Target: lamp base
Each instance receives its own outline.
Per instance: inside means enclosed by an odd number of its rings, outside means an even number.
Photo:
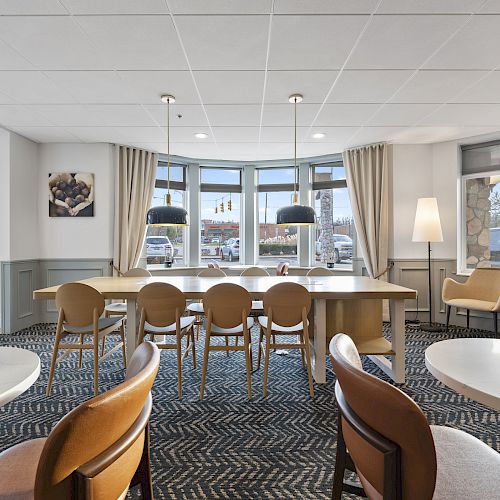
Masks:
[[[420,328],[422,331],[431,332],[442,332],[446,330],[441,326],[429,323],[422,323],[420,324]]]

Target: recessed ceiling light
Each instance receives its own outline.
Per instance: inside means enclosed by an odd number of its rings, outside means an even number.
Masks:
[[[311,136],[315,139],[321,139],[325,137],[325,133],[317,132],[319,133],[315,133]]]
[[[201,139],[206,139],[208,138],[208,134],[204,133],[196,133],[195,136],[196,138]]]

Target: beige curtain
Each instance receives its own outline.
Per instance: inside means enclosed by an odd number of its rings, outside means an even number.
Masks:
[[[389,190],[388,181],[387,148],[385,144],[376,144],[344,151],[343,156],[349,194],[357,235],[365,265],[370,277],[387,280],[388,258],[388,196]]]
[[[158,154],[143,150],[122,146],[115,146],[115,198],[114,253],[113,261],[115,274],[124,273],[138,264],[142,251],[146,228],[146,215],[151,203],[154,190],[158,160]]]

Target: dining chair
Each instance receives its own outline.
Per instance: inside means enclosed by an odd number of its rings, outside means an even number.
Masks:
[[[124,382],[112,389],[82,403],[67,414],[56,424],[47,437],[22,442],[0,453],[0,499],[56,499],[83,500],[124,498],[130,487],[140,485],[142,492],[141,498],[152,498],[152,487],[149,457],[149,431],[148,424],[152,407],[151,389],[157,373],[160,359],[158,349],[154,344],[147,342],[138,347],[131,358]]]
[[[241,276],[253,276],[257,277],[259,276],[263,277],[270,276],[268,272],[265,268],[254,266],[247,268],[241,273]],[[263,300],[252,300],[251,315],[255,317],[263,314]]]
[[[46,395],[50,396],[56,364],[64,359],[73,351],[79,351],[79,358],[78,365],[81,369],[82,363],[83,350],[94,350],[94,370],[93,374],[94,394],[98,394],[99,363],[108,357],[121,347],[124,365],[126,368],[126,350],[123,317],[119,316],[106,318],[101,316],[104,310],[105,304],[104,298],[97,290],[83,283],[68,283],[60,286],[57,291],[55,300],[58,311],[58,319]],[[107,335],[116,331],[120,332],[121,341],[105,354],[99,357],[99,342]],[[79,335],[79,342],[60,343],[65,337]],[[85,343],[85,339],[90,335],[92,343]],[[58,358],[59,350],[68,350]]]
[[[191,316],[183,316],[186,305],[186,300],[184,294],[174,286],[166,283],[150,283],[140,290],[137,297],[137,302],[140,315],[138,337],[139,343],[144,341],[145,337],[148,333],[153,341],[156,335],[167,337],[175,336],[175,343],[156,343],[160,349],[175,350],[177,357],[178,391],[178,398],[182,399],[182,369],[183,361],[191,351],[193,360],[193,367],[196,368],[196,356],[193,326],[195,318]],[[185,336],[188,342],[183,352],[182,340]]]
[[[339,500],[344,492],[376,499],[392,500],[473,499],[499,498],[498,475],[500,468],[500,454],[476,438],[462,431],[444,426],[429,425],[423,412],[413,400],[396,387],[364,371],[358,352],[352,339],[344,334],[338,334],[329,342],[330,358],[337,378],[335,392],[339,413],[336,456],[332,499]],[[357,472],[362,488],[357,487],[344,480],[345,469]]]
[[[264,356],[263,397],[267,396],[268,373],[271,349],[300,349],[302,366],[306,365],[307,370],[310,396],[314,398],[314,392],[309,342],[308,323],[307,317],[311,307],[311,297],[306,288],[296,283],[284,282],[273,286],[265,293],[263,301],[265,316],[259,316],[260,327],[258,357],[257,365],[259,370],[263,352]],[[277,339],[281,336],[289,336],[298,335],[298,343],[284,342],[280,343]]]
[[[290,265],[289,262],[279,262],[276,269],[276,275],[279,276],[284,276],[288,275],[289,265]]]
[[[332,271],[330,269],[322,267],[313,267],[307,272],[306,276],[332,276],[334,275]]]
[[[249,316],[251,305],[251,297],[248,291],[238,285],[230,283],[221,283],[210,288],[204,295],[204,305],[207,316],[205,347],[200,392],[200,399],[204,400],[204,395],[209,355],[211,351],[245,351],[247,385],[248,389],[248,399],[252,398],[251,374],[252,368],[252,356],[250,330],[253,325],[253,318]],[[229,345],[229,337],[243,337],[243,345]],[[210,345],[211,337],[225,338],[225,345]]]
[[[199,334],[200,328],[203,323],[204,310],[202,301],[188,303],[187,310],[190,315],[195,315],[195,320],[194,324],[196,327],[196,340],[200,339],[199,338]],[[226,273],[218,268],[207,268],[199,272],[197,276],[200,277],[226,277]]]

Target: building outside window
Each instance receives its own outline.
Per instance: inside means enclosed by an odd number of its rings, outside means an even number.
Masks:
[[[240,226],[241,216],[240,207],[242,186],[240,169],[200,167],[200,207],[201,213],[200,232],[200,263],[205,266],[211,259],[228,266],[240,264],[242,241],[240,237]]]
[[[258,261],[258,265],[274,266],[282,261],[286,261],[293,265],[298,265],[298,242],[297,226],[277,226],[276,221],[276,211],[280,208],[291,204],[293,200],[293,191],[294,173],[293,168],[263,168],[257,169],[258,183]]]
[[[147,229],[145,243],[145,253],[148,267],[164,267],[166,260],[173,259],[173,266],[182,266],[186,265],[185,255],[186,241],[186,227],[164,226],[148,226]],[[185,194],[186,188],[185,173],[185,166],[176,164],[170,164],[170,186],[171,202],[173,206],[185,207]],[[166,203],[167,185],[167,164],[164,162],[159,162],[157,172],[157,176],[151,207],[163,205]]]
[[[322,165],[312,165],[313,194],[314,206],[318,218],[318,222],[314,229],[312,254],[313,265],[320,266],[332,266],[336,269],[352,270],[352,260],[355,250],[354,225],[343,163],[340,161]]]
[[[461,269],[465,271],[480,267],[500,267],[500,141],[482,144],[462,146],[462,229],[461,254],[462,258]]]

